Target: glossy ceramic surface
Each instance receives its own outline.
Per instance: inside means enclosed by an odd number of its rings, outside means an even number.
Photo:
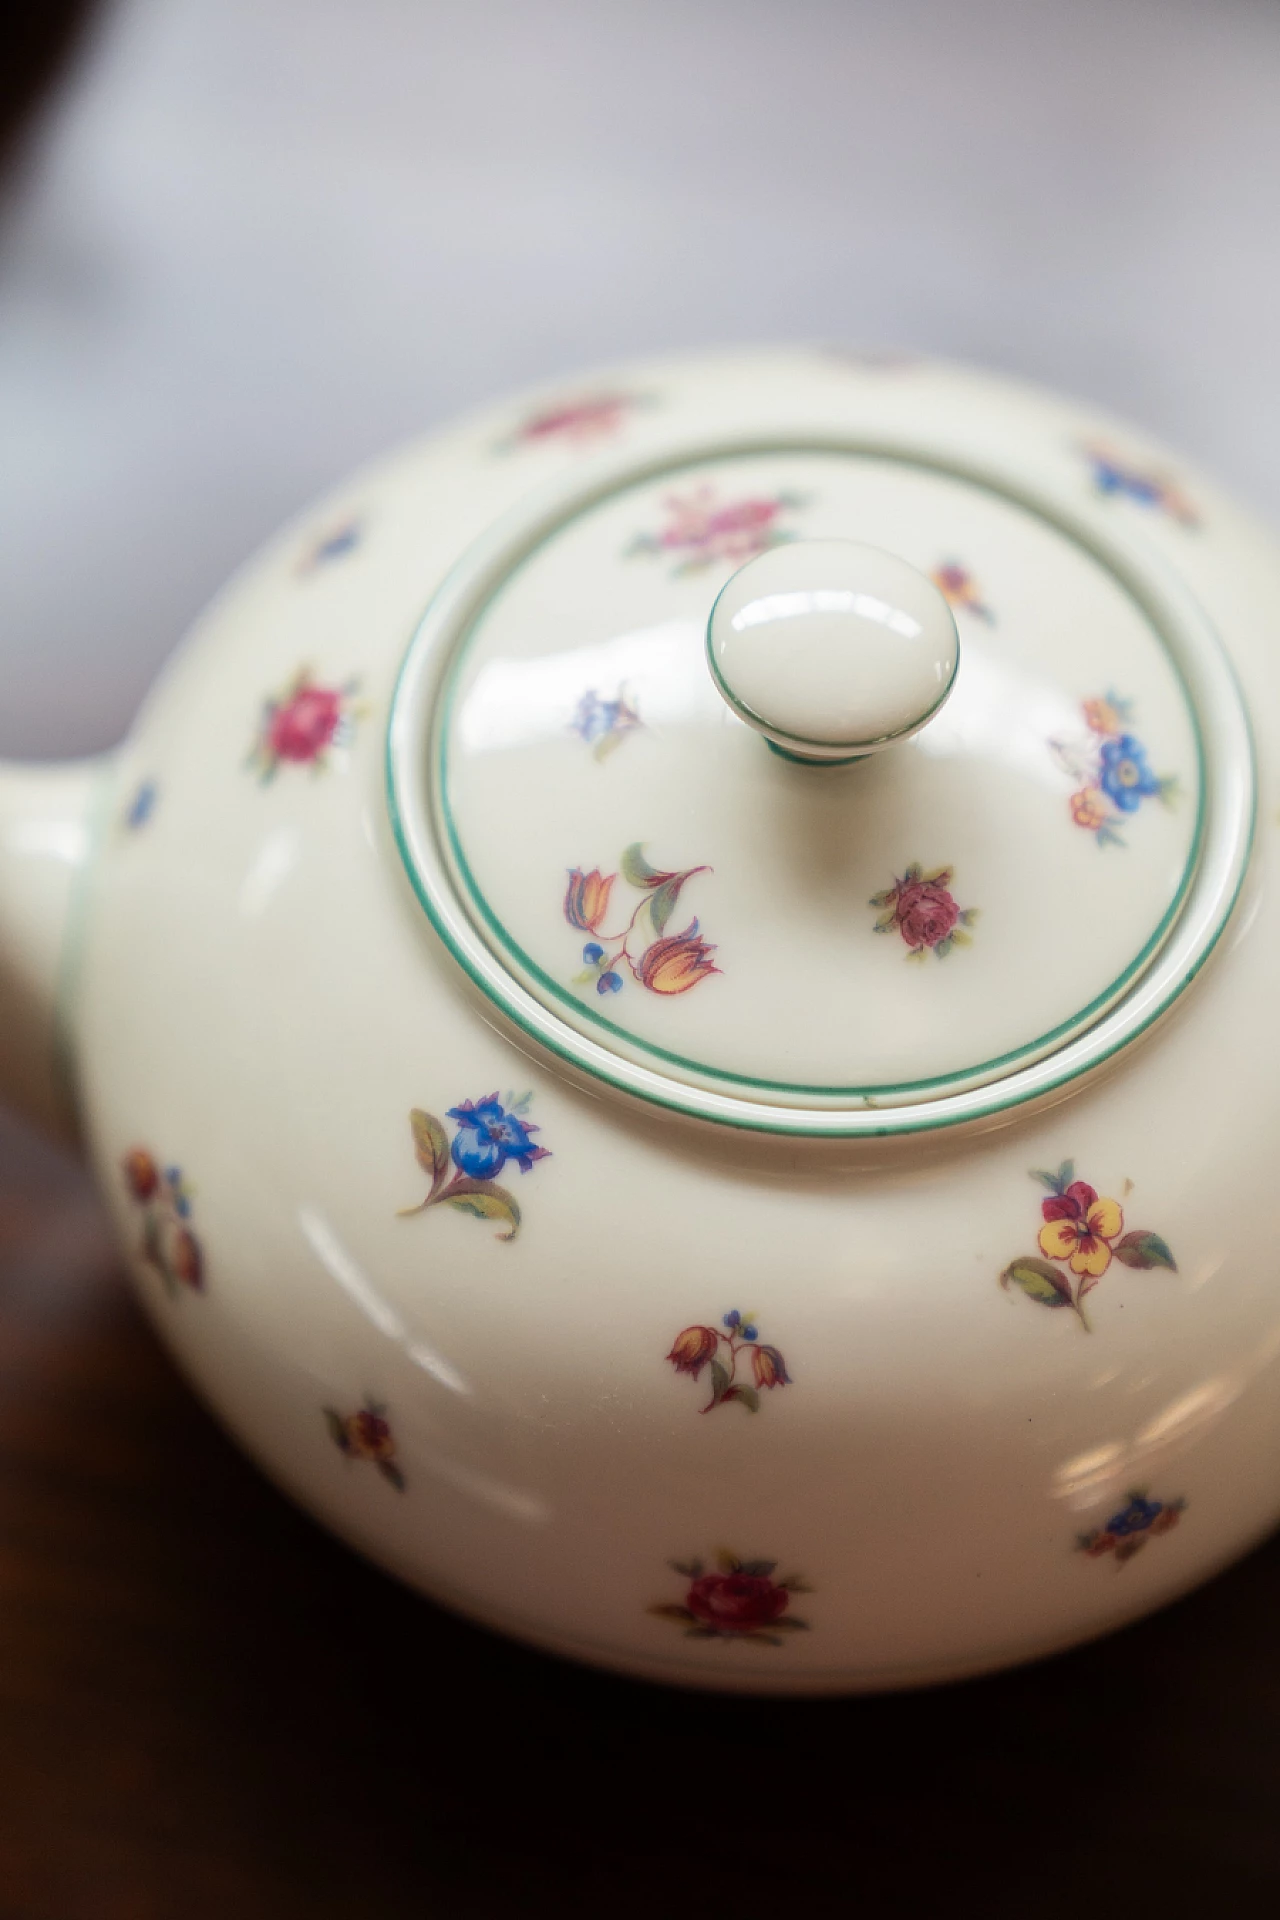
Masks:
[[[1161,1603],[1249,1544],[1280,1510],[1280,1319],[1265,1168],[1275,1135],[1272,840],[1280,669],[1267,630],[1280,572],[1273,543],[1211,486],[1129,432],[1049,397],[948,367],[799,351],[650,365],[492,411],[358,478],[283,535],[227,589],[180,654],[98,787],[96,856],[63,971],[61,1017],[90,1141],[144,1300],[190,1375],[265,1470],[347,1539],[426,1591],[538,1643],[644,1675],[711,1687],[822,1691],[938,1680],[1066,1645]],[[788,764],[727,708],[705,667],[706,622],[725,580],[782,532],[882,546],[936,581],[961,631],[954,694],[914,739],[849,768]],[[38,954],[61,908],[52,892],[31,943]]]

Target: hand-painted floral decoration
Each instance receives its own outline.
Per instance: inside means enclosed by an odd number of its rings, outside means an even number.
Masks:
[[[588,446],[611,437],[619,431],[633,412],[655,403],[652,395],[615,392],[605,392],[551,405],[526,417],[509,438],[498,443],[495,451],[506,453],[523,447],[558,443],[576,447]]]
[[[901,373],[921,367],[925,364],[921,357],[896,348],[860,346],[837,343],[827,345],[820,350],[825,358],[855,370],[873,373]]]
[[[667,1357],[678,1373],[688,1373],[696,1382],[704,1367],[709,1370],[711,1398],[700,1411],[704,1413],[736,1400],[750,1412],[759,1411],[759,1391],[792,1384],[782,1354],[777,1348],[760,1342],[754,1315],[734,1310],[722,1317],[724,1331],[705,1325],[689,1325],[678,1334]],[[738,1359],[749,1353],[754,1384],[738,1378]]]
[[[177,1166],[162,1169],[149,1151],[136,1147],[123,1157],[122,1171],[126,1189],[143,1214],[143,1232],[139,1257],[158,1274],[167,1291],[174,1296],[182,1285],[196,1292],[204,1291],[204,1270],[201,1246],[190,1226],[191,1195]]]
[[[994,624],[994,615],[990,607],[984,603],[976,583],[965,567],[954,561],[947,561],[937,566],[930,576],[952,609],[966,612],[988,624]]]
[[[331,528],[310,549],[299,563],[298,572],[305,575],[348,554],[359,544],[362,534],[362,526],[360,520],[353,518]]]
[[[400,1217],[409,1217],[441,1203],[479,1218],[503,1222],[506,1228],[495,1236],[502,1241],[514,1241],[521,1223],[521,1210],[512,1193],[495,1182],[510,1159],[525,1174],[541,1159],[549,1156],[548,1150],[534,1144],[532,1137],[540,1129],[525,1118],[533,1094],[507,1095],[501,1103],[495,1092],[477,1101],[466,1100],[446,1113],[457,1129],[451,1142],[443,1123],[422,1109],[411,1110],[410,1118],[415,1157],[432,1182],[427,1197],[419,1204],[401,1210]]]
[[[1118,1564],[1123,1564],[1141,1550],[1148,1540],[1170,1531],[1177,1523],[1187,1504],[1185,1499],[1163,1502],[1148,1499],[1142,1491],[1131,1491],[1125,1506],[1110,1517],[1102,1528],[1078,1536],[1077,1549],[1092,1558],[1100,1558],[1110,1553]]]
[[[1155,775],[1149,765],[1145,749],[1129,728],[1133,704],[1113,692],[1083,701],[1082,710],[1089,733],[1072,741],[1050,741],[1050,746],[1061,767],[1077,785],[1068,802],[1073,823],[1093,833],[1100,846],[1125,844],[1119,831],[1124,816],[1136,813],[1145,799],[1156,798],[1168,807],[1178,795],[1176,777]]]
[[[751,1641],[762,1645],[781,1646],[787,1633],[806,1630],[809,1624],[789,1613],[791,1594],[813,1591],[795,1574],[776,1582],[771,1578],[777,1562],[769,1560],[742,1560],[723,1550],[715,1555],[717,1571],[706,1573],[700,1560],[670,1562],[673,1570],[690,1582],[683,1603],[656,1603],[647,1608],[651,1614],[683,1624],[688,1638]]]
[[[949,890],[954,870],[948,866],[925,873],[920,863],[912,863],[890,889],[872,896],[869,905],[881,912],[873,930],[878,933],[899,932],[908,949],[907,959],[922,959],[930,949],[939,958],[946,958],[955,947],[973,944],[968,929],[978,919],[978,909],[960,908]]]
[[[713,486],[705,483],[686,495],[669,495],[664,503],[668,522],[660,532],[638,534],[627,551],[628,556],[645,554],[666,556],[674,560],[672,571],[677,577],[699,571],[719,562],[739,565],[768,549],[798,537],[781,523],[784,515],[806,504],[801,496],[785,493],[770,497],[750,497],[722,502]]]
[[[570,927],[599,936],[582,947],[584,969],[573,978],[575,987],[594,983],[601,997],[619,992],[624,984],[624,966],[638,985],[658,994],[673,995],[688,991],[709,975],[721,972],[709,959],[716,948],[701,938],[696,917],[680,934],[666,935],[666,927],[686,882],[711,869],[660,870],[648,865],[641,843],[634,843],[620,856],[620,876],[642,895],[622,928],[612,934],[601,931],[618,874],[604,875],[598,870],[570,869],[562,911]]]
[[[1167,514],[1184,527],[1195,528],[1201,524],[1201,517],[1180,485],[1169,476],[1134,464],[1103,445],[1093,444],[1082,449],[1091,469],[1095,490],[1106,497],[1120,497]]]
[[[373,1400],[367,1400],[363,1408],[345,1415],[331,1408],[324,1409],[324,1417],[334,1443],[349,1460],[371,1462],[388,1482],[399,1491],[404,1491],[404,1477],[396,1459],[396,1443],[385,1409]]]
[[[620,745],[626,734],[642,726],[642,720],[633,698],[623,685],[610,699],[603,698],[592,688],[582,694],[570,726],[582,741],[591,747],[596,761],[603,761]]]
[[[1074,1162],[1068,1159],[1055,1173],[1036,1170],[1031,1176],[1049,1191],[1041,1206],[1043,1223],[1039,1235],[1039,1250],[1047,1259],[1023,1256],[1012,1261],[999,1278],[1006,1291],[1012,1283],[1037,1302],[1052,1309],[1071,1308],[1086,1331],[1091,1331],[1082,1303],[1115,1260],[1128,1268],[1178,1270],[1166,1241],[1148,1229],[1124,1231],[1124,1214],[1116,1200],[1100,1196],[1095,1188],[1075,1178]]]
[[[359,710],[354,699],[359,684],[354,679],[337,688],[318,685],[307,668],[302,668],[281,694],[264,701],[258,733],[248,760],[264,784],[274,779],[282,764],[310,765],[315,773],[325,770],[331,751],[349,744]]]
[[[151,818],[158,800],[159,789],[155,780],[147,778],[142,781],[134,792],[124,812],[123,823],[130,831],[140,830]]]

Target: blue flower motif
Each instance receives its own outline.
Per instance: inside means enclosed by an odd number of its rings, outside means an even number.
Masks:
[[[725,1315],[723,1319],[723,1324],[728,1328],[734,1328],[738,1327],[741,1321],[741,1315],[739,1311],[734,1310]]]
[[[190,1200],[183,1186],[181,1169],[175,1165],[164,1170],[164,1179],[169,1189],[173,1205],[180,1218],[189,1218],[191,1210]]]
[[[141,828],[152,815],[158,796],[158,787],[153,780],[147,779],[140,784],[133,797],[124,816],[126,826],[133,831]]]
[[[1120,811],[1131,813],[1137,810],[1143,798],[1160,795],[1162,782],[1153,774],[1148,765],[1145,750],[1134,736],[1126,734],[1102,744],[1099,785]]]
[[[615,993],[621,990],[623,983],[621,976],[615,972],[610,970],[601,974],[597,982],[597,992],[602,995],[610,993]]]
[[[1105,1522],[1104,1532],[1121,1538],[1146,1531],[1163,1511],[1163,1503],[1149,1501],[1134,1493],[1125,1507]]]
[[[594,690],[588,690],[581,698],[571,725],[573,729],[585,743],[591,744],[609,731],[608,703],[602,701]]]
[[[604,949],[599,943],[591,942],[584,945],[582,957],[587,964],[594,965],[602,959],[604,954]]]
[[[502,1105],[495,1092],[477,1102],[465,1101],[448,1111],[448,1117],[457,1122],[458,1130],[451,1147],[451,1157],[461,1172],[476,1179],[493,1179],[501,1172],[508,1159],[514,1159],[524,1173],[530,1170],[535,1161],[547,1155],[547,1149],[533,1145],[531,1135],[539,1129]]]
[[[748,1324],[741,1327],[742,1337],[749,1342],[755,1342],[758,1338],[758,1330],[754,1325]]]

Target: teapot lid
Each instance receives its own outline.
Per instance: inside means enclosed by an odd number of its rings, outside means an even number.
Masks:
[[[542,1043],[613,1085],[706,1118],[786,1132],[845,1135],[909,1132],[992,1115],[1099,1067],[1174,1002],[1222,932],[1247,864],[1254,804],[1250,734],[1229,663],[1204,614],[1167,560],[1039,458],[1029,435],[984,448],[922,431],[909,409],[848,423],[791,401],[791,417],[673,417],[564,470],[468,551],[428,608],[402,669],[389,732],[389,793],[399,845],[418,894],[453,953],[497,1004]]]

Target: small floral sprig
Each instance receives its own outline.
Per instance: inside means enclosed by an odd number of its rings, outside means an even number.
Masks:
[[[122,1168],[126,1189],[143,1214],[143,1233],[139,1257],[157,1273],[171,1297],[183,1286],[196,1293],[204,1290],[204,1265],[201,1246],[190,1226],[192,1196],[177,1166],[161,1169],[153,1155],[143,1148],[134,1148],[123,1157]]]
[[[137,832],[148,823],[154,813],[159,797],[159,786],[153,778],[144,778],[133,792],[123,815],[123,825],[131,832]]]
[[[991,626],[995,623],[994,611],[983,601],[975,580],[965,567],[956,561],[946,561],[935,567],[930,577],[953,610],[963,611]]]
[[[324,1416],[331,1437],[339,1449],[349,1460],[371,1462],[382,1476],[398,1491],[404,1491],[405,1479],[396,1459],[396,1442],[384,1407],[368,1398],[363,1408],[345,1415],[332,1408],[324,1408]]]
[[[309,668],[301,667],[280,695],[269,697],[263,704],[258,731],[247,762],[265,785],[275,778],[282,764],[309,765],[316,774],[326,769],[332,750],[349,745],[360,710],[355,699],[359,684],[354,678],[338,688],[317,684]]]
[[[561,443],[578,449],[609,439],[619,432],[633,412],[656,403],[652,395],[621,392],[604,392],[555,403],[526,416],[510,437],[496,444],[495,452],[509,453],[523,447]]]
[[[655,1603],[647,1612],[682,1625],[688,1638],[746,1641],[781,1647],[787,1634],[808,1630],[808,1623],[789,1613],[791,1594],[813,1591],[799,1576],[791,1575],[776,1583],[772,1578],[777,1562],[765,1559],[741,1560],[725,1549],[714,1555],[717,1571],[705,1572],[701,1560],[670,1561],[672,1570],[690,1582],[683,1603]]]
[[[1188,1503],[1181,1498],[1167,1503],[1148,1499],[1143,1491],[1130,1491],[1125,1506],[1110,1517],[1101,1528],[1078,1536],[1077,1549],[1093,1559],[1113,1554],[1117,1564],[1122,1565],[1139,1552],[1149,1539],[1166,1533],[1176,1526]]]
[[[700,571],[720,561],[738,565],[768,549],[798,537],[795,532],[782,525],[782,516],[807,504],[803,496],[785,492],[769,497],[749,497],[723,502],[712,485],[705,484],[684,495],[669,495],[663,503],[668,521],[659,533],[638,533],[627,550],[627,556],[660,555],[674,558],[673,574],[677,577]]]
[[[624,984],[623,967],[638,985],[664,996],[686,992],[708,976],[722,971],[710,961],[716,948],[701,937],[696,917],[680,934],[666,935],[666,928],[684,887],[695,875],[711,871],[705,866],[684,870],[663,870],[652,867],[645,858],[642,843],[634,843],[623,852],[619,865],[621,877],[642,895],[622,929],[608,935],[601,930],[619,874],[603,875],[600,870],[570,869],[563,907],[565,919],[571,927],[600,936],[583,946],[584,969],[572,978],[575,987],[594,983],[601,997],[619,992]]]
[[[1092,443],[1081,449],[1091,469],[1094,489],[1105,497],[1119,497],[1166,514],[1185,528],[1194,529],[1201,525],[1201,516],[1180,484],[1168,474],[1137,465],[1101,443]]]
[[[532,1100],[531,1092],[499,1102],[496,1092],[476,1101],[466,1100],[446,1112],[457,1128],[452,1143],[440,1119],[422,1109],[411,1110],[410,1121],[416,1159],[432,1182],[426,1199],[400,1211],[399,1217],[409,1217],[437,1205],[447,1205],[481,1219],[497,1220],[507,1227],[495,1237],[508,1243],[518,1235],[522,1212],[513,1195],[495,1181],[510,1159],[525,1173],[550,1152],[531,1140],[539,1128],[524,1117]]]
[[[620,686],[612,699],[604,699],[593,689],[588,689],[581,697],[570,725],[581,740],[592,748],[594,759],[602,762],[619,746],[627,734],[643,725],[637,706],[625,686]]]
[[[297,570],[300,575],[307,575],[326,565],[347,555],[359,545],[363,531],[362,522],[357,518],[350,518],[331,527],[311,546],[299,562]]]
[[[1128,1268],[1178,1270],[1165,1239],[1148,1230],[1124,1231],[1124,1214],[1117,1200],[1100,1196],[1090,1184],[1076,1180],[1074,1161],[1066,1159],[1055,1172],[1034,1170],[1030,1176],[1049,1191],[1041,1206],[1043,1223],[1039,1235],[1039,1249],[1048,1259],[1022,1256],[1012,1261],[999,1278],[1005,1291],[1013,1284],[1044,1307],[1072,1309],[1085,1331],[1092,1331],[1082,1303],[1115,1260]]]
[[[706,1325],[692,1325],[679,1332],[667,1357],[678,1374],[688,1373],[696,1383],[704,1367],[708,1369],[712,1397],[701,1410],[703,1414],[735,1400],[751,1413],[759,1411],[759,1392],[792,1383],[781,1352],[775,1347],[760,1342],[754,1315],[733,1310],[723,1317],[724,1332]],[[737,1378],[738,1361],[743,1354],[749,1352],[754,1386]]]
[[[955,869],[946,866],[926,873],[920,863],[912,863],[890,889],[872,896],[868,905],[882,913],[873,930],[878,933],[898,932],[908,948],[907,959],[921,961],[930,950],[940,959],[946,958],[955,947],[972,945],[969,929],[978,919],[978,908],[961,909],[949,889]]]
[[[1157,798],[1167,807],[1175,802],[1178,790],[1177,778],[1153,774],[1143,745],[1129,730],[1133,704],[1112,691],[1103,696],[1086,699],[1081,706],[1089,734],[1075,741],[1050,741],[1050,747],[1065,772],[1078,783],[1068,802],[1073,823],[1093,833],[1099,846],[1126,845],[1119,831],[1124,816],[1137,812],[1145,798]]]

